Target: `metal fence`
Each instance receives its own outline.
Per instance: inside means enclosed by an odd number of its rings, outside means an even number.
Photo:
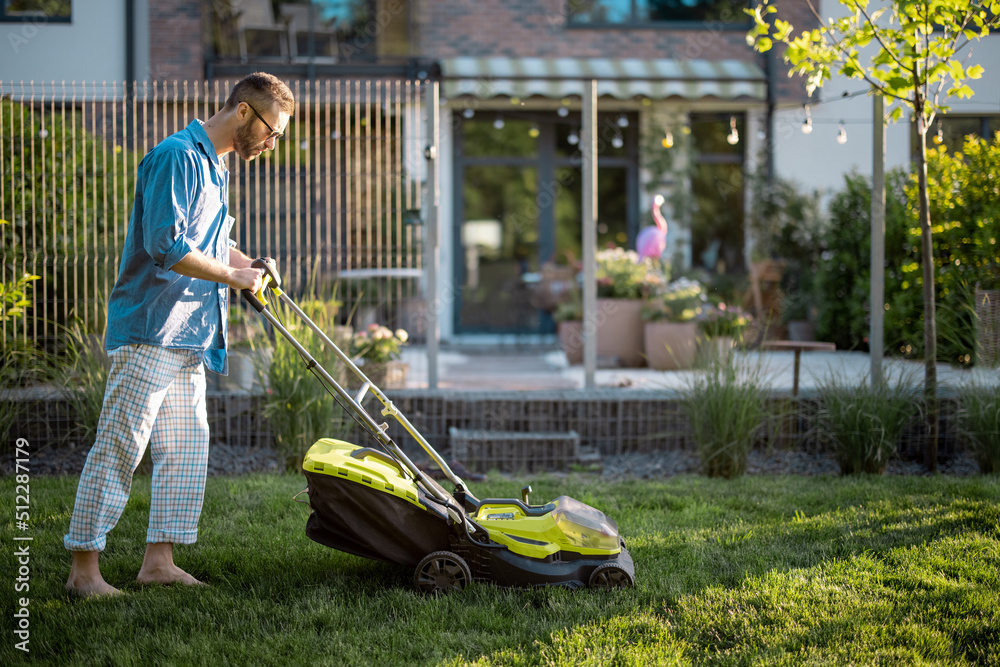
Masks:
[[[304,298],[333,296],[351,306],[342,310],[343,320],[353,308],[355,324],[379,320],[393,326],[418,325],[422,266],[420,212],[423,198],[425,126],[422,83],[410,80],[330,80],[291,83],[297,110],[276,150],[248,163],[230,156],[230,214],[236,218],[232,236],[247,255],[275,257],[290,291]],[[225,104],[229,83],[173,81],[140,84],[129,90],[121,83],[58,84],[0,83],[0,218],[9,222],[0,226],[1,280],[7,285],[25,274],[38,275],[30,290],[28,316],[0,324],[4,338],[13,335],[39,344],[56,339],[60,325],[79,319],[89,332],[103,332],[106,301],[115,280],[131,211],[137,167],[143,156],[157,143],[195,119],[206,120]]]

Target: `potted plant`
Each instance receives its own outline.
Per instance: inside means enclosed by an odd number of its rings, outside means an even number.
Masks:
[[[228,375],[225,376],[213,373],[208,374],[209,389],[226,393],[248,393],[253,391],[259,365],[268,361],[270,357],[266,356],[270,346],[258,345],[258,335],[264,332],[256,325],[246,309],[240,305],[232,304],[229,310],[227,355],[228,365]]]
[[[697,350],[698,318],[706,304],[705,290],[699,282],[682,278],[650,296],[642,307],[641,314],[644,324],[643,348],[648,366],[657,370],[679,370],[693,367]]]
[[[620,366],[635,367],[644,365],[644,330],[642,312],[644,298],[666,283],[662,267],[656,260],[649,258],[641,260],[636,252],[614,247],[599,251],[596,256],[597,304],[594,323],[597,331],[597,353],[599,357],[615,359]]]
[[[729,352],[734,346],[742,343],[743,333],[753,318],[739,307],[729,306],[724,302],[704,306],[698,318],[699,344],[699,351],[706,360],[717,359],[724,361],[728,358]]]
[[[408,370],[408,364],[400,360],[402,348],[408,341],[408,333],[401,328],[394,331],[377,323],[372,323],[366,328],[354,334],[351,340],[350,356],[356,359],[367,377],[379,388],[405,388]]]

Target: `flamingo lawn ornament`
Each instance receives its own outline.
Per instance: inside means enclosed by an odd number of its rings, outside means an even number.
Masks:
[[[666,248],[667,223],[660,209],[664,202],[663,195],[658,194],[654,197],[652,210],[655,226],[644,228],[637,237],[636,248],[640,260],[649,257],[659,259]]]

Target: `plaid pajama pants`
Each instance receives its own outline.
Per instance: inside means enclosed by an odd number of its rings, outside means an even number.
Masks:
[[[132,344],[110,351],[111,365],[96,441],[89,453],[79,482],[72,519],[63,545],[70,551],[103,551],[107,534],[117,523],[127,503],[133,474],[149,444],[153,467],[152,492],[147,543],[195,543],[203,499],[209,446],[209,431],[205,398],[206,382],[201,352]]]

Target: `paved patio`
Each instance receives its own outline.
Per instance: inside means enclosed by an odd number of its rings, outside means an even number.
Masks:
[[[583,388],[585,379],[583,366],[569,366],[561,349],[537,346],[520,351],[512,347],[487,349],[468,346],[442,346],[439,355],[438,387],[443,389],[488,390],[543,390]],[[833,377],[851,381],[860,381],[869,375],[871,367],[870,355],[863,352],[802,352],[799,383],[801,394],[808,394],[826,379]],[[596,386],[647,390],[684,389],[698,371],[658,371],[645,368],[623,369],[597,369],[595,377]],[[774,390],[790,391],[793,383],[794,352],[733,352],[741,362],[749,365],[760,364],[765,382]],[[1000,369],[960,369],[939,363],[938,378],[941,388],[958,387],[973,382],[1000,384]],[[427,388],[427,361],[425,347],[412,346],[404,349],[403,359],[411,365],[406,388]],[[893,379],[908,374],[915,383],[923,384],[924,362],[885,358],[883,365]]]

